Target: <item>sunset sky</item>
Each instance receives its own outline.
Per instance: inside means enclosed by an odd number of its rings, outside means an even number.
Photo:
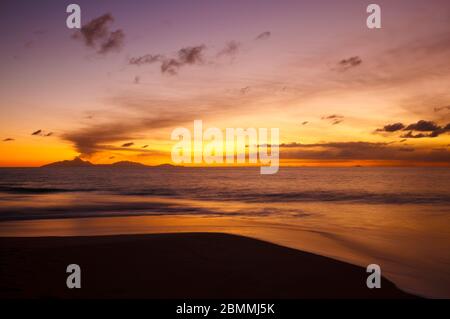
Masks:
[[[2,48],[0,54],[0,166],[37,166],[78,156],[96,163],[109,163],[128,160],[151,164],[171,163],[171,131],[177,127],[192,128],[194,119],[203,120],[205,127],[280,128],[281,164],[289,165],[449,165],[450,158],[450,0],[357,1],[299,1],[234,0],[220,1],[192,0],[164,1],[41,1],[3,0],[1,7]],[[76,3],[81,6],[83,30],[77,31],[66,28],[66,5]],[[382,29],[367,29],[366,6],[374,2],[382,7]]]

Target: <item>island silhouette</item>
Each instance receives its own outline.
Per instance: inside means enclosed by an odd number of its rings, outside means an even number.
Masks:
[[[182,166],[177,166],[170,164],[166,164],[154,165],[152,166],[143,164],[138,162],[128,161],[120,161],[110,164],[95,164],[89,161],[81,159],[80,157],[76,157],[72,160],[67,160],[59,161],[51,163],[41,166],[41,168],[77,168],[81,167],[92,168],[148,168],[171,168],[180,167]]]

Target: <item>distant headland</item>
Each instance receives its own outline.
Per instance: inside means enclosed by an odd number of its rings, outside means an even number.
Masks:
[[[81,167],[104,168],[168,168],[183,167],[181,166],[177,166],[169,164],[163,164],[159,165],[151,166],[136,162],[128,161],[121,161],[110,164],[95,164],[77,157],[72,160],[67,160],[55,162],[41,166],[41,168],[77,168]]]

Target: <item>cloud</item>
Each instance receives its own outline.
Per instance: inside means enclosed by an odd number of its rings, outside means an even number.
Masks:
[[[433,138],[443,134],[450,131],[450,123],[443,127],[432,121],[420,120],[418,122],[410,124],[406,126],[402,123],[397,123],[385,125],[383,128],[376,129],[374,133],[379,132],[393,133],[399,131],[408,131],[399,137],[406,139],[417,138]],[[416,134],[413,132],[421,132]]]
[[[431,137],[427,134],[421,133],[415,134],[411,131],[407,133],[400,136],[402,138],[407,138],[405,139],[414,138],[422,138]]]
[[[269,31],[265,31],[267,32],[264,32],[258,35],[255,39],[256,40],[265,40],[270,38],[271,36],[271,32]]]
[[[322,116],[321,118],[322,120],[333,119],[343,119],[344,117],[345,116],[334,114],[332,115],[326,116]]]
[[[36,136],[39,135],[43,134],[42,133],[42,130],[38,130],[34,132],[30,135]]]
[[[332,115],[324,116],[321,117],[322,120],[329,120],[332,125],[336,125],[342,123],[344,119],[344,116],[335,114]]]
[[[341,71],[345,71],[358,66],[362,63],[362,59],[358,56],[354,56],[347,59],[342,59],[342,60],[338,62],[338,70]]]
[[[229,41],[222,50],[219,51],[217,55],[218,57],[223,56],[234,56],[238,53],[241,46],[241,45],[239,42],[235,41]]]
[[[117,30],[115,31],[110,33],[110,35],[107,40],[100,45],[100,49],[98,51],[99,54],[105,54],[112,51],[119,51],[123,46],[125,35],[123,31],[121,30]]]
[[[129,147],[134,145],[134,143],[132,142],[129,142],[122,144],[121,148],[122,147]]]
[[[109,144],[113,143],[142,138],[141,132],[170,127],[179,124],[183,119],[179,114],[165,113],[161,113],[157,116],[150,116],[143,112],[138,118],[122,118],[112,119],[104,123],[96,124],[62,134],[61,138],[72,143],[77,151],[83,156],[90,156],[95,153],[107,150],[115,150],[118,148]],[[190,120],[196,116],[192,115],[189,119]]]
[[[450,110],[450,104],[449,106],[445,106],[437,107],[434,108],[434,112],[439,112],[443,110]]]
[[[434,122],[430,121],[421,120],[417,122],[409,125],[403,130],[410,132],[400,137],[407,138],[432,138],[437,137],[441,135],[450,131],[450,123],[443,127],[440,126]],[[427,134],[423,133],[413,134],[412,131],[421,132],[427,132]]]
[[[202,56],[203,50],[207,47],[204,45],[199,45],[201,46],[188,47],[180,49],[178,53],[178,58],[181,64],[190,64],[201,63],[202,61]]]
[[[240,93],[244,95],[248,93],[250,91],[250,87],[248,86],[244,87],[239,90]]]
[[[280,157],[286,159],[296,159],[319,160],[327,161],[346,160],[393,160],[412,161],[435,162],[443,162],[450,161],[450,151],[446,150],[434,150],[422,148],[414,148],[401,145],[395,146],[390,143],[376,143],[359,141],[357,142],[328,142],[312,144],[292,143],[280,145]]]
[[[376,132],[395,132],[401,130],[405,128],[404,124],[403,124],[399,122],[397,123],[395,123],[386,125],[382,128],[377,129]]]
[[[431,133],[419,133],[415,134],[410,131],[409,132],[405,134],[400,136],[400,137],[405,138],[432,138],[437,137],[441,135],[450,131],[449,128],[439,128],[435,130],[430,132]]]
[[[416,123],[411,124],[406,127],[405,130],[411,130],[425,132],[434,131],[440,128],[435,122],[431,121],[430,121],[421,120]]]
[[[146,54],[146,55],[138,57],[134,57],[129,60],[129,64],[134,65],[138,65],[138,66],[146,64],[150,64],[163,61],[165,59],[163,55],[157,54],[156,55]]]
[[[7,142],[14,141],[14,139],[12,138],[6,138],[2,140],[4,141],[2,142]]]
[[[32,133],[31,134],[32,136],[36,136],[49,137],[53,135],[53,132],[46,132],[41,129],[38,129],[40,130],[35,131]]]
[[[237,109],[241,113],[253,114],[259,110],[261,98],[273,93],[264,91],[265,92],[245,95],[245,102],[241,94],[228,94],[224,99],[223,90],[215,91],[207,91],[195,94],[172,96],[168,98],[164,95],[158,96],[147,92],[138,94],[133,90],[129,92],[123,92],[104,101],[112,108],[106,112],[96,112],[93,120],[81,122],[82,128],[68,129],[64,132],[57,134],[60,138],[72,144],[75,150],[83,156],[88,157],[101,152],[114,150],[115,146],[129,141],[148,140],[149,136],[156,140],[166,140],[170,135],[170,130],[176,127],[192,125],[193,121],[198,118],[198,114],[202,113],[202,120],[206,121],[210,119],[214,120],[219,117],[235,116]],[[119,151],[135,152],[135,148],[123,148]]]
[[[167,59],[166,61],[165,59],[161,65],[161,72],[163,73],[167,73],[171,75],[175,75],[178,73],[178,69],[181,67],[181,63],[178,60],[174,59]]]
[[[114,20],[113,16],[108,13],[92,20],[81,28],[79,32],[75,33],[73,37],[76,39],[81,38],[84,42],[86,46],[92,48],[96,49],[98,54],[105,54],[109,52],[119,50],[123,47],[123,43],[125,36],[124,32],[120,29],[114,31],[110,31],[109,26]]]
[[[207,47],[204,45],[198,45],[200,46],[187,47],[183,48],[178,51],[178,57],[174,59],[165,60],[161,66],[161,71],[164,73],[177,74],[179,68],[183,67],[185,65],[201,64],[203,61],[203,52]]]
[[[188,65],[201,64],[204,62],[204,58],[203,54],[206,47],[205,45],[197,45],[199,46],[184,47],[178,51],[175,57],[168,58],[163,55],[159,54],[154,55],[148,54],[138,57],[134,57],[129,60],[129,64],[138,66],[146,64],[161,63],[161,72],[166,73],[172,75],[176,75],[181,67]]]
[[[80,33],[86,45],[90,47],[95,47],[99,42],[102,43],[107,39],[108,39],[110,31],[109,32],[108,24],[114,21],[114,19],[111,14],[105,14],[101,16],[92,20],[81,28]]]
[[[156,154],[163,154],[160,152],[146,152],[144,153],[137,153],[135,156],[138,158],[145,158],[153,156]]]
[[[175,55],[169,56],[162,54],[147,54],[140,56],[130,58],[128,62],[131,65],[139,66],[158,63],[160,66],[161,72],[165,74],[174,75],[178,74],[180,68],[186,65],[197,65],[204,64],[205,60],[204,53],[207,47],[203,44],[199,45],[186,47],[179,49]],[[220,50],[216,55],[217,58],[224,56],[234,57],[238,52],[241,46],[239,42],[233,40],[228,42],[223,49]]]

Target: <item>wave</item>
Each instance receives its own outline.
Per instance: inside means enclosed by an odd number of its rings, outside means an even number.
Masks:
[[[425,204],[450,203],[450,196],[445,194],[428,194],[406,193],[378,193],[362,192],[322,191],[306,191],[302,192],[256,193],[221,194],[221,200],[234,200],[238,199],[247,202],[333,202],[356,202],[372,204]]]
[[[277,209],[256,208],[251,210],[236,208],[223,210],[218,207],[203,207],[175,201],[163,202],[126,202],[115,202],[95,201],[95,200],[88,203],[81,203],[79,202],[70,204],[60,203],[41,206],[25,205],[5,207],[0,206],[0,222],[18,220],[51,219],[79,218],[100,217],[133,216],[183,215],[222,216],[243,216],[260,217],[283,213]],[[289,216],[304,217],[310,215],[299,210],[296,212],[289,212]]]
[[[94,192],[108,194],[127,196],[139,196],[146,197],[150,196],[167,197],[201,200],[226,201],[236,201],[252,203],[291,202],[347,202],[375,204],[450,204],[450,196],[447,194],[431,193],[381,193],[358,191],[328,191],[322,190],[287,192],[250,192],[239,189],[235,190],[223,190],[219,191],[202,187],[186,189],[187,188],[159,188],[126,190],[117,188],[105,188],[101,189],[87,188],[40,187],[0,186],[0,192],[16,194],[44,194],[59,193],[82,192]]]
[[[68,188],[37,187],[5,186],[0,186],[0,192],[6,193],[21,194],[43,194],[54,193],[77,192],[90,192],[95,191],[95,189],[89,188],[78,189]]]

